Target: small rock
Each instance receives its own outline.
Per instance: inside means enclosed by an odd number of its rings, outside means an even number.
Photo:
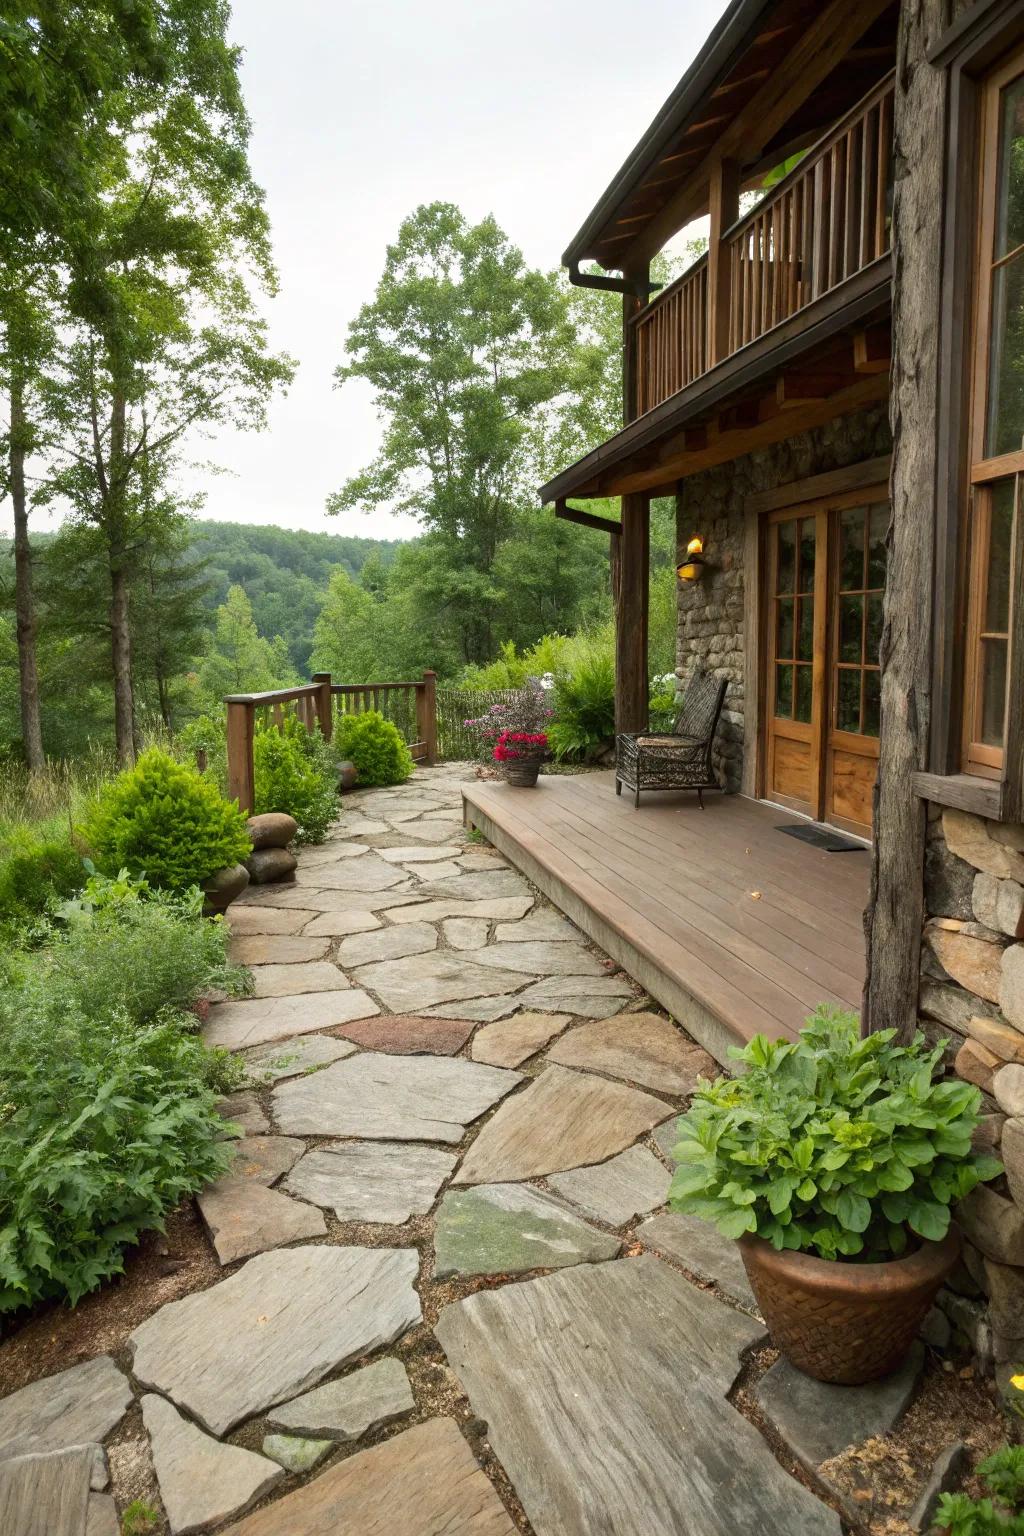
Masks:
[[[989,1316],[994,1332],[1002,1337],[1016,1340],[1018,1347],[1016,1351],[1018,1358],[1024,1358],[1024,1268],[1000,1264],[990,1259],[984,1259],[985,1286],[988,1296]]]
[[[1000,1155],[1004,1164],[1007,1180],[1011,1195],[1018,1207],[1024,1207],[1024,1118],[1016,1117],[1005,1120],[999,1145]],[[1021,1333],[1024,1334],[1024,1312],[1022,1312],[1022,1320]]]
[[[355,1441],[370,1430],[413,1411],[415,1404],[405,1367],[395,1358],[385,1358],[270,1410],[267,1422],[274,1428],[303,1436],[325,1437],[330,1441]]]
[[[957,1075],[963,1080],[979,1087],[987,1093],[991,1093],[994,1075],[1002,1064],[1002,1059],[974,1039],[969,1039],[962,1045],[957,1053],[954,1064]]]
[[[153,1461],[161,1496],[172,1536],[182,1536],[243,1511],[284,1476],[281,1467],[247,1450],[215,1440],[180,1415],[164,1398],[148,1393],[141,1398],[143,1420],[150,1437]]]
[[[968,1022],[968,1032],[971,1038],[976,1040],[988,1050],[1005,1062],[1024,1064],[1024,1033],[998,1020],[985,1017],[974,1016]]]
[[[992,874],[980,873],[974,878],[973,891],[973,911],[979,921],[1013,939],[1024,939],[1024,886],[1013,880],[1001,880]]]
[[[917,1500],[908,1517],[908,1523],[915,1532],[925,1533],[931,1530],[934,1523],[939,1500],[942,1494],[952,1490],[967,1470],[969,1459],[967,1447],[963,1442],[954,1442],[937,1458]]]
[[[940,835],[929,839],[925,855],[925,884],[926,910],[932,914],[964,919],[972,916],[972,888],[975,876],[974,868],[951,852]]]
[[[221,1100],[217,1106],[218,1112],[224,1120],[238,1125],[247,1136],[263,1136],[271,1130],[266,1116],[254,1094],[242,1091],[231,1095]]]
[[[943,1352],[948,1348],[951,1338],[951,1324],[945,1312],[938,1305],[933,1305],[927,1313],[919,1331],[919,1335],[923,1342],[938,1351]]]
[[[349,760],[343,760],[336,765],[337,783],[337,790],[342,793],[350,791],[355,788],[358,781],[358,770],[353,762]]]
[[[271,812],[249,817],[247,825],[253,850],[282,849],[292,842],[298,831],[298,823],[292,816],[281,812]]]
[[[979,1184],[957,1207],[957,1220],[963,1232],[986,1257],[1011,1266],[1024,1266],[1024,1211],[1012,1201],[1000,1195],[987,1184]]]
[[[1006,1019],[1020,1030],[1024,1031],[1024,945],[1014,945],[1005,951],[1003,958],[1001,984],[998,1000]]]
[[[317,1465],[333,1447],[336,1442],[274,1433],[265,1436],[262,1443],[262,1452],[289,1472],[299,1474],[307,1472]]]
[[[282,847],[266,847],[254,851],[246,861],[246,866],[253,883],[259,885],[274,883],[291,879],[295,873],[298,861],[293,853]]]
[[[1001,830],[998,824],[988,822],[980,817],[951,808],[945,808],[942,817],[945,841],[950,851],[977,869],[997,876],[1024,882],[1024,854],[997,836]]]
[[[999,942],[958,932],[952,932],[936,923],[928,923],[925,934],[926,941],[944,969],[951,977],[970,992],[991,1002],[999,1003],[1002,980],[1003,949]]]
[[[1024,1117],[1024,1065],[1011,1064],[1004,1066],[995,1074],[992,1091],[1000,1108],[1010,1117]]]
[[[971,1138],[972,1150],[989,1153],[995,1153],[999,1147],[1006,1119],[1005,1115],[997,1112],[980,1114]]]
[[[246,889],[250,881],[250,874],[245,865],[240,863],[217,870],[202,886],[205,898],[204,909],[209,913],[222,913]]]
[[[947,982],[934,980],[922,975],[919,997],[919,1006],[922,1014],[963,1035],[967,1035],[970,1018],[986,1013],[986,1005],[984,1001]],[[926,948],[922,953],[925,958],[931,953]]]

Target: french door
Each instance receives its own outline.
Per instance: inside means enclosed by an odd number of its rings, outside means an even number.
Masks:
[[[879,489],[775,513],[767,521],[765,613],[767,631],[765,697],[764,792],[768,799],[862,836],[871,836],[873,786],[877,771],[879,727],[879,658],[886,565],[887,490]]]

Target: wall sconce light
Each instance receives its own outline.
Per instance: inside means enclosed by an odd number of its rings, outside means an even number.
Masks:
[[[677,577],[684,581],[694,581],[699,579],[704,573],[706,561],[703,551],[703,538],[698,535],[691,539],[687,546],[686,558],[677,568]]]

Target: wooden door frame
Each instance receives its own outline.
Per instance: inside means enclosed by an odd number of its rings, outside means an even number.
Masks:
[[[768,605],[765,600],[769,513],[792,510],[795,515],[819,510],[826,514],[868,500],[889,499],[890,456],[886,455],[748,496],[744,503],[744,591],[749,600],[744,604],[744,752],[740,792],[752,799],[765,799],[766,782],[766,734],[767,730],[766,661],[768,653]],[[816,626],[827,619],[827,587],[825,604],[819,604],[816,587]],[[826,729],[827,698],[819,715],[822,730]],[[825,566],[827,581],[829,557],[818,566]],[[819,569],[815,580],[823,579]]]

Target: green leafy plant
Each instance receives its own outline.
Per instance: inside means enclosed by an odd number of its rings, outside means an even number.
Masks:
[[[615,732],[615,669],[612,654],[597,649],[591,654],[580,658],[571,673],[556,674],[554,694],[554,723],[548,728],[549,744],[558,759],[578,759],[611,742]]]
[[[27,828],[17,828],[0,851],[0,929],[10,931],[31,923],[47,912],[54,903],[80,889],[86,877],[82,856],[67,837],[41,836]]]
[[[132,1501],[123,1511],[121,1519],[121,1536],[146,1536],[155,1529],[159,1517],[156,1509],[144,1500],[138,1499]]]
[[[227,1171],[233,1154],[217,1109],[216,1062],[177,1016],[165,1015],[141,1029],[124,1011],[107,1012],[101,1020],[91,1019],[33,979],[0,995],[0,1314],[51,1298],[75,1302],[123,1267],[123,1253],[145,1230],[161,1228],[165,1216],[184,1198]]]
[[[359,786],[386,786],[406,782],[413,770],[413,760],[397,728],[376,711],[368,711],[342,717],[336,737],[335,745],[340,758],[352,761],[357,768]]]
[[[257,813],[275,811],[290,814],[298,822],[297,842],[320,842],[338,813],[333,756],[318,729],[310,732],[295,716],[287,716],[278,723],[257,725],[254,742],[255,803]]]
[[[979,1465],[977,1471],[987,1490],[987,1496],[976,1500],[965,1493],[945,1493],[940,1497],[935,1518],[936,1524],[950,1536],[1024,1536],[1024,1446],[1007,1446],[994,1453]]]
[[[730,1054],[747,1069],[744,1075],[699,1085],[688,1112],[680,1118],[670,1203],[674,1209],[712,1221],[725,1236],[759,1235],[778,1249],[810,1250],[827,1259],[882,1260],[903,1254],[915,1238],[940,1240],[948,1230],[951,1208],[978,1183],[1001,1172],[999,1162],[972,1152],[971,1136],[978,1119],[979,1089],[957,1080],[934,1080],[944,1049],[929,1049],[919,1035],[911,1045],[897,1046],[893,1029],[860,1038],[857,1016],[822,1005],[795,1042],[771,1041],[760,1035]]]
[[[154,747],[101,792],[82,830],[101,872],[114,876],[123,868],[135,876],[143,876],[153,885],[181,891],[206,880],[218,870],[245,860],[252,851],[245,820],[235,803],[225,800],[213,782]]]
[[[253,987],[250,972],[227,962],[228,929],[221,919],[202,918],[202,893],[197,887],[179,894],[151,890],[122,871],[116,881],[93,875],[78,900],[66,903],[60,910],[63,926],[50,948],[31,958],[27,966],[56,998],[64,998],[69,1008],[97,1020],[115,1011],[138,1025],[151,1022],[169,1007],[188,1011],[200,998],[216,990],[242,996]]]

